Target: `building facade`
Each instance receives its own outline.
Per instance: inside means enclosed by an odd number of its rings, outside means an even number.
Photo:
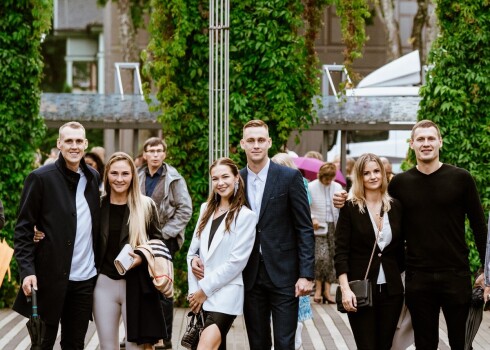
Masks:
[[[122,51],[119,33],[119,21],[117,4],[109,0],[105,7],[99,7],[96,0],[54,0],[53,34],[57,39],[66,41],[65,66],[56,68],[66,70],[66,85],[76,94],[94,93],[101,94],[113,94],[117,91],[115,81],[116,74],[115,63],[122,61]],[[328,7],[323,14],[324,25],[316,41],[316,47],[321,64],[342,63],[342,58],[343,45],[341,40],[340,21],[336,16],[334,7]],[[355,62],[356,71],[365,75],[387,63],[386,35],[379,19],[375,17],[373,23],[367,26],[368,39],[363,58]],[[123,129],[106,129],[103,136],[107,155],[120,149],[136,156],[143,140],[158,132],[154,130],[144,130],[136,128],[131,130]],[[417,10],[417,0],[397,0],[396,15],[400,25],[400,32],[403,54],[412,50],[409,41],[414,16]],[[125,71],[121,74],[125,94],[133,94],[132,71]],[[141,28],[137,33],[136,43],[138,50],[144,49],[148,42],[148,32]],[[311,137],[321,137],[321,131],[310,131],[317,134]]]

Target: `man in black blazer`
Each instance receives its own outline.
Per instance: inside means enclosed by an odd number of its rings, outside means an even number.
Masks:
[[[307,194],[300,171],[278,165],[269,160],[268,151],[272,144],[267,124],[260,120],[251,120],[243,127],[243,137],[240,144],[247,157],[247,167],[241,170],[240,174],[244,180],[247,198],[251,208],[258,216],[255,245],[243,274],[245,289],[244,313],[250,348],[256,350],[270,350],[272,345],[270,323],[271,313],[274,333],[274,348],[278,350],[293,349],[298,315],[298,296],[309,295],[313,287],[314,271],[314,237]]]
[[[76,122],[70,122],[60,127],[57,145],[61,154],[55,163],[43,166],[30,173],[25,182],[21,198],[19,213],[14,235],[14,252],[18,263],[22,285],[12,309],[27,317],[31,314],[31,308],[25,297],[31,295],[31,287],[37,290],[39,313],[47,325],[41,349],[52,349],[56,339],[59,322],[61,321],[61,348],[66,349],[83,349],[85,336],[92,313],[93,291],[96,279],[96,271],[94,253],[94,243],[98,234],[100,213],[99,204],[99,174],[84,163],[83,156],[88,144],[83,126]],[[44,233],[44,238],[35,244],[34,240],[34,226]]]

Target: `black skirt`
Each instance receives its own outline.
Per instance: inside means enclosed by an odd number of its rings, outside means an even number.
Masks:
[[[205,328],[211,325],[216,324],[221,334],[221,343],[218,350],[226,350],[226,336],[230,329],[237,315],[231,315],[223,313],[208,311],[204,311],[205,319],[204,328]]]

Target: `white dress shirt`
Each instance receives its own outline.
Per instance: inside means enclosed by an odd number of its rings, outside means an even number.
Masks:
[[[257,221],[260,214],[261,204],[265,187],[268,172],[270,164],[270,159],[268,159],[266,165],[256,175],[247,165],[247,170],[248,174],[247,179],[247,188],[249,203],[253,212],[255,212],[257,216]]]
[[[379,232],[377,243],[378,246],[381,251],[389,244],[391,243],[392,239],[392,232],[391,227],[389,221],[388,213],[383,214],[383,224],[381,232]],[[377,284],[382,284],[386,283],[386,279],[384,271],[382,264],[380,264],[380,269],[377,280]],[[374,219],[370,212],[369,214],[370,218],[373,225],[374,233],[378,234],[379,229]]]

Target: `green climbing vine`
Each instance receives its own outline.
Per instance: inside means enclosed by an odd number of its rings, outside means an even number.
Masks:
[[[433,67],[428,74],[427,84],[422,88],[422,99],[418,119],[431,119],[440,126],[444,141],[441,151],[441,161],[467,169],[475,179],[485,212],[490,211],[490,178],[488,167],[490,159],[490,48],[487,43],[490,39],[490,4],[489,0],[481,1],[463,0],[459,1],[437,0],[437,14],[441,31],[429,55],[429,60]],[[481,265],[472,237],[468,228],[467,233],[467,241],[470,247],[470,261],[473,271]]]
[[[42,36],[50,28],[53,9],[51,0],[2,0],[0,4],[0,13],[2,17],[0,24],[0,83],[3,88],[0,91],[0,165],[0,197],[5,208],[6,226],[0,234],[13,247],[13,234],[20,197],[24,179],[33,168],[34,162],[34,154],[45,133],[44,121],[39,115],[40,96],[41,92],[39,88],[43,64],[40,49]],[[11,266],[13,275],[10,283],[5,277],[0,293],[0,308],[10,306],[18,288],[16,263],[14,258]]]

